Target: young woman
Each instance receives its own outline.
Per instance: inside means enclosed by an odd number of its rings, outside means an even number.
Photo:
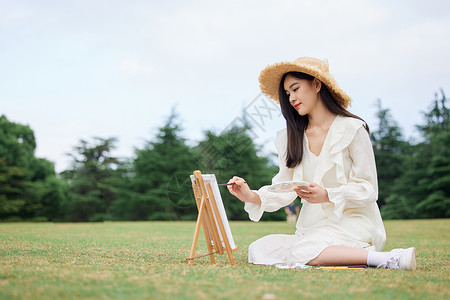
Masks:
[[[266,236],[252,243],[249,247],[249,262],[255,264],[298,263],[312,265],[366,265],[385,268],[411,270],[416,270],[415,248],[395,249],[389,252],[378,252],[383,249],[386,238],[385,230],[377,204],[378,191],[376,167],[367,124],[360,118],[346,111],[351,99],[340,88],[330,73],[327,61],[307,57],[303,57],[291,62],[279,63],[269,66],[262,71],[259,78],[262,91],[280,104],[283,115],[286,120],[287,128],[279,132],[275,141],[279,159],[279,173],[272,179],[272,184],[288,181],[306,181],[310,186],[296,186],[291,192],[283,193],[271,191],[267,185],[256,191],[251,190],[244,179],[236,176],[229,180],[228,190],[243,202],[251,220],[258,222],[264,211],[271,212],[286,206],[299,196],[303,205],[297,222],[297,229],[294,235],[275,234]]]

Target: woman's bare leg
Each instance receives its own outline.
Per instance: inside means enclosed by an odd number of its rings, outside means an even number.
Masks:
[[[363,265],[367,264],[368,251],[364,249],[353,248],[349,247],[339,246],[331,246],[326,248],[315,258],[308,263],[308,265],[319,266],[317,265],[324,266],[353,265]]]

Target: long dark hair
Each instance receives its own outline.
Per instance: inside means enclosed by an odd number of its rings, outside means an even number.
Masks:
[[[286,76],[290,75],[298,79],[304,79],[312,82],[315,77],[301,72],[288,72],[281,78],[279,89],[279,96],[282,114],[286,120],[287,130],[287,142],[286,165],[289,169],[297,166],[301,163],[303,156],[303,144],[305,131],[308,125],[309,120],[307,115],[301,116],[295,108],[291,104],[284,88],[284,83]],[[322,82],[319,94],[328,110],[335,114],[343,116],[356,118],[364,122],[366,130],[369,134],[369,129],[366,122],[359,117],[349,112],[338,104],[326,86]]]

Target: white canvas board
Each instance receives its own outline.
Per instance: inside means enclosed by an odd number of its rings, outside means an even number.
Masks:
[[[226,213],[221,196],[216,178],[214,174],[202,174],[203,179],[205,186],[210,182],[213,193],[214,198],[215,198],[224,229],[230,245],[231,249],[235,249],[236,247],[231,231],[231,230]],[[215,221],[216,226],[219,233],[220,239],[222,242],[222,246],[225,247],[225,245],[218,223],[217,218],[213,210],[212,211]],[[195,178],[192,174],[190,177],[193,184],[195,182]],[[211,196],[208,194],[209,198]],[[209,193],[208,191],[207,189],[207,193]]]

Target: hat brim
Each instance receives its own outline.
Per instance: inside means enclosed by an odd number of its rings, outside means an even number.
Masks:
[[[326,85],[326,86],[336,101],[341,107],[346,108],[350,105],[351,99],[338,85],[336,81],[330,73],[324,73],[323,71],[311,66],[301,65],[291,62],[281,62],[268,66],[261,72],[259,77],[260,87],[263,92],[278,103],[279,103],[279,90],[280,82],[284,74],[291,72],[301,72],[312,76],[316,78]]]

